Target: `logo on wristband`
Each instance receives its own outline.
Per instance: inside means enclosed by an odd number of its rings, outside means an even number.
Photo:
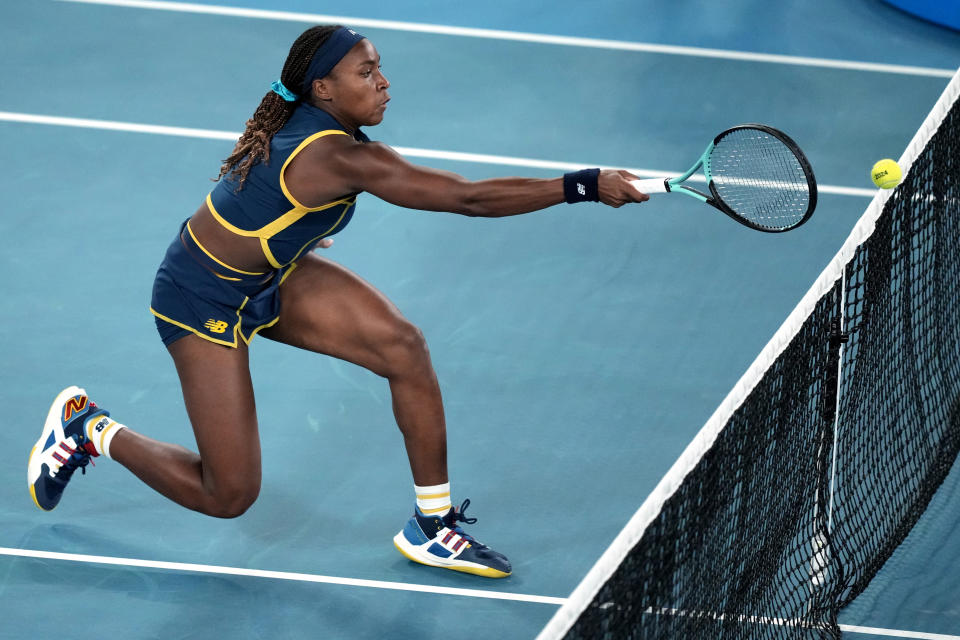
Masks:
[[[564,201],[568,203],[573,203],[587,201],[599,201],[598,179],[600,172],[599,168],[570,172],[563,175],[563,189]]]

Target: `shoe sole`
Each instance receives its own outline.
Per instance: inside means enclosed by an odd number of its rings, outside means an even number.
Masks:
[[[48,511],[52,509],[46,509],[40,505],[37,499],[35,489],[35,483],[42,472],[42,464],[39,460],[39,455],[34,455],[40,451],[52,432],[61,425],[60,416],[60,408],[67,400],[77,395],[86,395],[84,390],[75,386],[70,386],[60,392],[52,402],[40,437],[32,449],[28,461],[28,487],[33,501],[38,508],[44,511]]]
[[[433,557],[429,556],[418,547],[410,544],[401,530],[393,539],[395,546],[399,552],[410,560],[420,564],[491,578],[506,578],[512,574],[507,573],[488,567],[474,563],[444,564]]]

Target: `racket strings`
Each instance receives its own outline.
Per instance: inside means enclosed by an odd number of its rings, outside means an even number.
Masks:
[[[792,149],[775,136],[759,129],[738,129],[729,133],[718,141],[709,157],[709,174],[718,195],[732,211],[755,224],[770,228],[786,228],[798,223],[806,216],[811,203],[810,189],[805,168]]]

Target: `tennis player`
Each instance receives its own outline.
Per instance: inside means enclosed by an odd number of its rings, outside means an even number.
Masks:
[[[310,251],[330,246],[329,236],[342,230],[354,215],[357,195],[365,191],[402,207],[496,218],[540,210],[563,202],[598,201],[615,207],[648,199],[627,183],[636,177],[622,171],[587,169],[553,179],[503,178],[472,182],[456,174],[412,165],[385,144],[370,141],[360,128],[381,123],[390,98],[376,47],[359,33],[341,26],[315,26],[294,41],[280,77],[265,96],[220,171],[219,181],[195,214],[182,224],[158,269],[151,304],[160,336],[174,360],[199,453],[151,439],[117,422],[79,387],[69,387],[56,396],[29,460],[28,479],[32,498],[42,510],[54,509],[74,472],[99,455],[117,460],[149,486],[180,505],[215,517],[239,517],[257,499],[261,484],[261,454],[247,346],[255,334],[362,366],[387,379],[412,472],[416,501],[414,513],[393,541],[400,552],[417,563],[490,577],[507,577],[512,571],[508,558],[474,539],[458,525],[476,522],[464,515],[468,500],[458,509],[452,505],[446,458],[446,429],[441,394],[424,337],[380,292],[345,268]]]

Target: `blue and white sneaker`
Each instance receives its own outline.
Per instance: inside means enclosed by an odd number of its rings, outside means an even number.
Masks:
[[[31,451],[28,464],[28,486],[35,504],[41,509],[48,511],[56,507],[68,482],[78,467],[85,473],[85,468],[99,453],[85,433],[85,427],[95,428],[99,420],[105,420],[109,413],[90,401],[83,389],[72,385],[59,393],[51,406],[40,437]]]
[[[394,544],[403,555],[414,562],[492,578],[502,578],[511,575],[512,569],[510,562],[505,556],[480,543],[461,529],[456,522],[474,524],[477,518],[465,518],[464,512],[471,502],[467,498],[458,509],[452,508],[443,516],[426,516],[418,508],[401,532],[394,537]]]

